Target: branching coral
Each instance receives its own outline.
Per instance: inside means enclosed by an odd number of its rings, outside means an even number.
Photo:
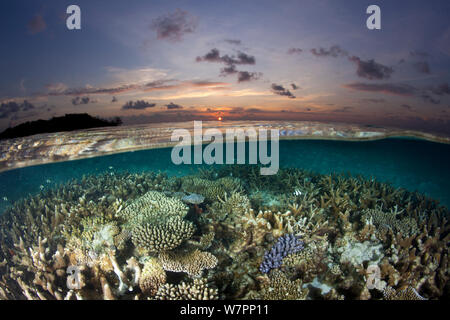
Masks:
[[[128,204],[125,208],[117,213],[116,216],[124,220],[133,227],[142,223],[156,222],[162,217],[166,218],[171,217],[180,217],[182,218],[187,214],[188,208],[180,199],[167,197],[167,196],[160,192],[154,191],[150,191]]]
[[[135,246],[148,250],[150,252],[157,252],[174,249],[179,246],[182,242],[191,238],[195,230],[194,224],[179,217],[172,217],[162,222],[152,224],[148,223],[133,228],[132,233],[132,241]]]
[[[304,243],[298,238],[291,234],[290,234],[280,237],[271,249],[271,250],[265,252],[263,260],[260,266],[260,271],[264,273],[268,273],[271,269],[278,268],[282,265],[283,258],[290,254],[300,251],[304,249]]]
[[[166,274],[161,264],[158,259],[151,257],[145,262],[139,281],[139,286],[142,292],[147,295],[154,296],[157,292],[160,286],[166,283]]]
[[[160,287],[155,297],[156,299],[161,300],[218,300],[218,290],[210,287],[205,279],[194,279],[192,283],[188,283],[184,282],[178,285],[166,284]]]

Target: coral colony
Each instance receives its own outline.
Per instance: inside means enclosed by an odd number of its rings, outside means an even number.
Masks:
[[[264,273],[268,273],[271,269],[278,268],[282,265],[283,258],[290,254],[297,252],[303,249],[303,242],[298,238],[292,234],[288,234],[279,238],[273,246],[270,251],[266,251],[262,262],[260,266],[259,270]]]
[[[39,193],[15,202],[0,218],[0,299],[148,299],[152,300],[203,299],[448,299],[450,295],[448,252],[450,237],[447,208],[424,196],[369,179],[339,175],[321,175],[297,169],[281,168],[277,175],[262,176],[257,166],[235,165],[199,171],[194,175],[169,177],[165,174],[149,172],[134,174],[121,172],[84,176],[53,189],[43,189]]]

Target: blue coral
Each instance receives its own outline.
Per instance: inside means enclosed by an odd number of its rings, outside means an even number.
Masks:
[[[279,268],[282,264],[283,259],[289,254],[294,253],[300,251],[304,249],[304,242],[300,240],[300,238],[295,236],[292,234],[288,234],[278,238],[277,242],[273,246],[270,250],[265,252],[263,260],[259,268],[260,272],[267,273],[272,269]]]

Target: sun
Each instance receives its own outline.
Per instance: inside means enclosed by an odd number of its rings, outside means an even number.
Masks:
[[[222,121],[222,117],[219,116],[218,119],[218,121]]]

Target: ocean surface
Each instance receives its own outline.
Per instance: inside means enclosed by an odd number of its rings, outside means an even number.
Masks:
[[[376,141],[355,142],[323,140],[300,140],[280,141],[280,167],[296,167],[324,174],[335,173],[348,173],[352,175],[361,175],[404,188],[410,191],[418,191],[433,198],[450,208],[450,145],[406,138],[390,138]],[[17,169],[0,173],[0,213],[14,201],[29,194],[34,194],[45,188],[52,188],[71,179],[78,179],[85,175],[107,172],[113,173],[124,171],[136,173],[147,171],[162,171],[170,175],[183,175],[195,173],[200,167],[209,167],[205,165],[174,165],[171,160],[171,154],[172,148],[163,148],[123,153],[86,159],[41,165]]]

